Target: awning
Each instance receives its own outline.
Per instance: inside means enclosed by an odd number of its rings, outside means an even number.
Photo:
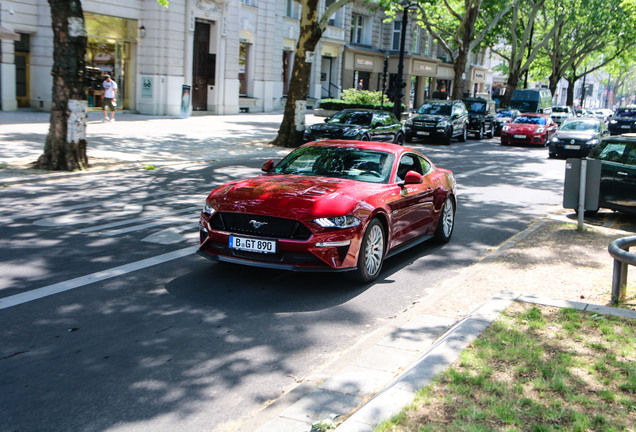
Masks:
[[[12,31],[7,29],[4,27],[0,26],[0,39],[9,40],[13,40],[15,41],[20,40],[20,35]]]

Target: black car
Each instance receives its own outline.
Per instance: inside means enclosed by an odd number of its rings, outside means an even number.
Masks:
[[[462,142],[466,141],[467,133],[468,113],[464,104],[461,100],[431,100],[420,106],[415,115],[405,122],[405,137],[407,142],[411,142],[414,138],[440,140],[445,144],[450,144],[452,139],[456,137]]]
[[[495,118],[496,112],[495,103],[493,100],[482,98],[463,98],[462,100],[467,108],[469,117],[468,126],[468,133],[472,133],[477,139],[481,139],[485,136],[492,138],[495,133]]]
[[[500,135],[502,129],[505,124],[509,123],[516,117],[521,114],[519,110],[515,109],[505,108],[500,108],[496,110],[495,119],[495,135]]]
[[[619,135],[625,133],[636,133],[636,106],[625,107],[617,108],[613,115],[609,120],[608,127],[611,135]]]
[[[389,142],[403,145],[404,141],[404,136],[402,124],[393,113],[379,110],[359,109],[343,109],[325,120],[325,124],[314,124],[305,129],[303,140],[306,142],[323,139],[336,139]]]
[[[626,134],[621,136],[615,136],[604,138],[590,153],[589,158],[597,159],[602,161],[600,190],[599,207],[636,215],[636,134]]]
[[[591,117],[574,117],[565,119],[558,130],[549,142],[549,158],[560,157],[586,157],[593,148],[599,143],[601,139],[609,134],[606,125],[602,119]]]

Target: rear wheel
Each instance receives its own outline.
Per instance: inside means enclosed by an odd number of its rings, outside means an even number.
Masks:
[[[460,135],[459,140],[461,142],[466,142],[467,138],[467,128],[465,125],[462,130],[462,134]]]
[[[487,138],[493,138],[495,135],[495,128],[494,123],[491,123],[491,125],[490,129],[487,134]]]
[[[455,205],[453,200],[449,195],[445,201],[441,211],[436,230],[434,234],[435,240],[439,243],[447,243],[450,239],[452,235],[454,227]]]
[[[385,233],[382,225],[377,218],[370,222],[364,234],[361,244],[358,256],[357,269],[353,271],[345,273],[346,277],[352,280],[365,283],[371,282],[377,278],[382,267],[384,257],[385,245]]]
[[[485,130],[485,126],[482,124],[481,126],[480,124],[479,132],[478,132],[476,137],[478,140],[482,140],[484,137]]]

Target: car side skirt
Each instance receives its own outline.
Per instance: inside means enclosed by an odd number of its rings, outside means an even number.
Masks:
[[[391,250],[384,258],[388,258],[393,256],[410,248],[420,244],[433,238],[433,235],[423,235],[416,238]]]

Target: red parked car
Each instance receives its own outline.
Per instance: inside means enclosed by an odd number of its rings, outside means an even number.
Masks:
[[[199,254],[210,259],[261,267],[301,271],[342,271],[354,281],[369,282],[378,277],[385,258],[432,237],[442,244],[450,240],[454,226],[456,203],[455,179],[451,171],[436,167],[427,157],[412,149],[388,143],[336,140],[307,143],[296,149],[276,165],[270,160],[263,165],[264,174],[254,178],[230,182],[218,187],[209,194],[199,220],[200,236]]]
[[[511,122],[506,124],[502,129],[501,134],[501,145],[520,144],[526,144],[547,146],[550,140],[557,130],[558,126],[548,114],[536,114],[522,113]]]

